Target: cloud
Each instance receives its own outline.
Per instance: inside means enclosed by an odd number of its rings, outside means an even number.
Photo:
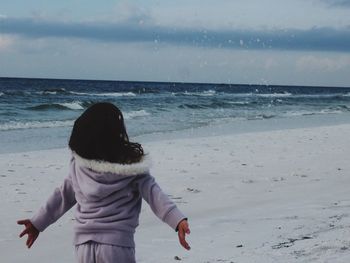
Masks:
[[[266,70],[270,70],[274,68],[278,67],[281,65],[275,60],[277,59],[271,58],[267,58],[264,63],[264,67]]]
[[[307,71],[328,72],[334,72],[345,69],[350,67],[350,57],[344,56],[336,58],[326,57],[318,57],[310,55],[306,56],[304,56],[299,58],[296,62],[296,64],[297,70],[302,71]]]
[[[141,6],[127,0],[123,0],[125,1],[119,1],[114,8],[113,16],[109,16],[109,20],[114,21],[119,21],[134,24],[138,24],[149,23],[153,22],[153,19],[151,15],[149,10],[144,7],[141,7]]]
[[[197,47],[228,48],[241,49],[262,49],[267,50],[271,49],[294,50],[333,51],[350,51],[350,28],[339,29],[329,28],[313,28],[305,30],[295,29],[255,30],[207,30],[203,28],[181,28],[160,26],[149,22],[145,23],[138,23],[127,21],[117,23],[95,22],[63,22],[29,18],[12,18],[0,17],[0,33],[20,35],[31,38],[45,38],[49,37],[64,38],[77,38],[94,40],[108,42],[151,42],[157,45],[163,43],[167,44],[186,45]]]
[[[323,2],[329,5],[329,6],[338,7],[350,7],[350,0],[320,0]]]
[[[1,35],[0,33],[0,51],[5,50],[6,50],[11,47],[14,41],[13,37],[6,35]]]

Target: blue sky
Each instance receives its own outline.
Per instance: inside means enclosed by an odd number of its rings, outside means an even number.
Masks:
[[[350,0],[250,0],[240,1],[220,0],[136,1],[89,1],[85,0],[37,1],[2,0],[0,6],[0,76],[99,79],[153,81],[169,81],[266,84],[350,86]]]

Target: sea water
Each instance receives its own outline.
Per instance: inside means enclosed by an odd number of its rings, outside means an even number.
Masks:
[[[112,102],[122,110],[130,138],[155,138],[175,132],[180,132],[184,136],[198,127],[210,128],[211,132],[217,127],[229,127],[230,132],[241,131],[249,129],[259,130],[285,126],[290,127],[301,123],[318,124],[335,121],[350,122],[350,88],[330,87],[283,86],[251,85],[178,83],[111,81],[82,80],[32,79],[22,78],[0,78],[0,153],[26,151],[62,147],[66,146],[74,120],[88,107],[98,102]]]

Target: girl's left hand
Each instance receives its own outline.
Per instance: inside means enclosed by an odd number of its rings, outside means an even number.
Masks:
[[[186,242],[185,237],[186,234],[190,234],[190,231],[188,223],[186,219],[184,219],[179,223],[177,227],[178,231],[178,235],[180,244],[186,249],[189,250],[191,249],[188,243]]]
[[[29,219],[24,219],[26,220],[21,220],[17,221],[17,224],[24,225],[25,227],[24,231],[19,235],[20,238],[24,236],[26,234],[28,234],[28,238],[26,242],[27,247],[30,248],[35,241],[39,235],[40,232],[36,228],[31,222]]]

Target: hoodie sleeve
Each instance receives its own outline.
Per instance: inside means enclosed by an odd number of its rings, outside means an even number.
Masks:
[[[61,187],[56,188],[47,201],[45,205],[40,208],[39,210],[30,220],[35,227],[41,232],[43,231],[50,225],[57,221],[60,217],[72,207],[76,204],[75,194],[72,185],[72,181],[70,173],[61,186]]]
[[[177,207],[174,202],[172,202],[168,196],[164,193],[151,175],[147,174],[147,175],[143,176],[138,185],[139,186],[139,190],[143,198],[150,206],[152,210],[159,219],[166,223],[177,232],[177,226],[181,220],[186,219],[186,218],[182,213]]]

